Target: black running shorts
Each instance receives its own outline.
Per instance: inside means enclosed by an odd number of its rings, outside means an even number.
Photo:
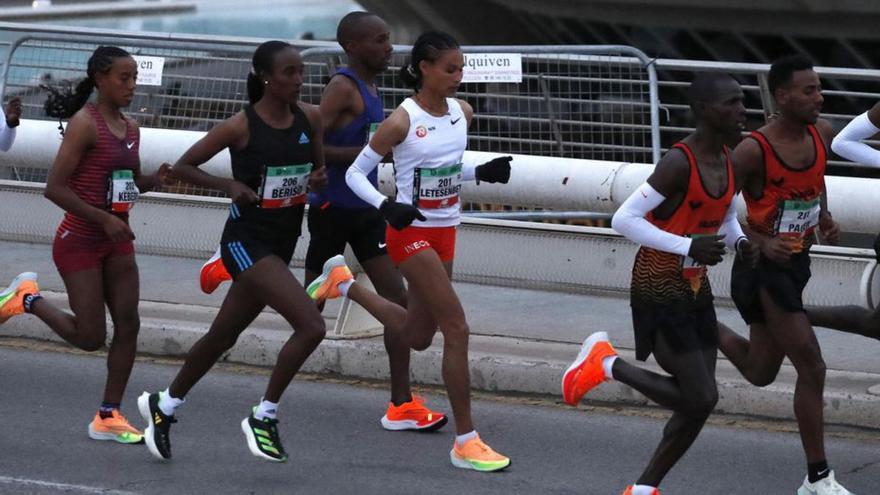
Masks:
[[[754,269],[738,258],[734,261],[731,278],[731,296],[744,321],[748,324],[765,322],[765,318],[759,295],[761,287],[766,289],[773,300],[786,312],[804,312],[802,294],[811,276],[809,252],[793,254],[787,267],[762,258]]]
[[[385,233],[386,223],[378,210],[372,208],[356,210],[336,207],[329,205],[322,208],[316,205],[311,205],[308,214],[308,225],[310,238],[305,265],[308,271],[318,274],[322,272],[323,265],[329,258],[343,253],[346,244],[350,244],[357,259],[361,263],[387,253],[385,246]]]
[[[651,307],[632,307],[632,315],[636,349],[636,358],[641,361],[646,360],[654,350],[655,342],[658,334],[662,332],[665,340],[675,353],[684,353],[699,350],[711,349],[717,347],[717,321],[714,306],[710,304],[699,308]]]

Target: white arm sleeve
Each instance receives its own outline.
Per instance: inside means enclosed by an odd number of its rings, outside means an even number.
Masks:
[[[666,198],[646,182],[639,187],[620,207],[612,218],[612,228],[634,242],[647,247],[684,256],[688,254],[692,240],[686,237],[673,234],[660,229],[645,219],[646,215],[661,204]]]
[[[478,164],[474,162],[474,158],[467,159],[466,157],[470,155],[464,155],[462,159],[462,181],[472,181],[476,179],[475,175],[475,171]]]
[[[868,111],[855,118],[839,132],[832,142],[831,148],[837,154],[851,161],[864,164],[872,167],[876,167],[880,168],[880,151],[860,141],[872,136],[880,131],[868,118]]]
[[[724,241],[727,248],[735,252],[736,250],[736,245],[739,240],[746,237],[737,218],[737,212],[735,202],[732,201],[719,230],[719,235],[725,235]]]
[[[0,108],[0,151],[8,151],[12,146],[16,136],[16,129],[8,127],[5,114],[2,108]]]
[[[367,176],[377,167],[383,157],[377,153],[368,145],[363,148],[352,164],[346,171],[345,179],[347,184],[352,191],[363,200],[378,209],[379,207],[387,198],[371,184]]]

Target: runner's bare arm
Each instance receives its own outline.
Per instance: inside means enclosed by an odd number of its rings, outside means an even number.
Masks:
[[[322,94],[320,102],[320,112],[325,131],[341,128],[340,121],[345,114],[350,112],[360,96],[357,86],[349,77],[338,76],[332,78],[326,86]],[[330,166],[339,165],[347,166],[352,163],[363,147],[348,147],[326,146],[324,149],[326,164]]]
[[[208,173],[197,168],[225,149],[229,148],[240,149],[247,145],[249,134],[246,115],[243,110],[235,115],[213,127],[207,134],[194,144],[177,160],[172,169],[172,175],[177,179],[195,185],[218,190],[228,191],[232,183],[241,184],[231,179],[223,178]],[[253,193],[253,201],[256,201],[256,193]]]
[[[472,122],[474,115],[474,111],[472,106],[467,102],[461,99],[456,99],[460,105],[465,116],[467,123],[468,129]]]
[[[68,124],[59,150],[48,176],[44,196],[63,209],[79,217],[98,224],[105,219],[111,213],[84,202],[68,185],[68,181],[74,173],[84,154],[95,145],[97,138],[97,127],[92,117],[86,112],[81,110],[72,117]]]
[[[170,181],[170,166],[166,163],[161,164],[155,173],[148,175],[141,174],[141,164],[139,160],[136,167],[133,171],[136,185],[139,192],[143,193],[158,189],[164,184]],[[135,120],[128,117],[124,117],[135,130],[137,135],[136,142],[139,148],[141,141],[141,134],[139,126]]]
[[[313,135],[311,140],[313,160],[313,166],[309,181],[309,186],[311,190],[320,190],[326,187],[327,179],[325,164],[325,158],[323,140],[324,129],[322,112],[318,106],[308,104],[299,102],[299,104],[306,115],[313,130]]]

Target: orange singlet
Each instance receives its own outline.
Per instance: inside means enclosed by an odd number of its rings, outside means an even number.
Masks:
[[[631,299],[633,306],[689,306],[698,307],[711,303],[713,298],[708,280],[706,267],[698,264],[690,258],[641,246],[636,256],[632,274]],[[686,144],[679,142],[672,147],[682,151],[687,157],[689,165],[689,178],[687,191],[682,201],[667,219],[657,218],[652,210],[645,219],[661,229],[677,235],[692,236],[717,234],[734,196],[734,178],[729,149],[724,148],[727,182],[724,192],[718,198],[709,194],[704,187],[695,156]]]
[[[753,198],[748,194],[744,194],[748,210],[747,220],[750,227],[759,233],[770,236],[786,236],[797,240],[795,252],[806,250],[812,245],[813,233],[818,222],[820,196],[824,186],[824,177],[826,166],[826,149],[821,137],[813,124],[806,126],[813,140],[815,151],[815,159],[811,165],[802,169],[796,169],[785,164],[764,135],[756,130],[750,136],[760,144],[763,154],[763,161],[765,169],[763,195],[759,198]]]

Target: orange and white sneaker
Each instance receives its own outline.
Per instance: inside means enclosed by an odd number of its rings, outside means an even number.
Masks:
[[[24,296],[27,294],[39,294],[39,288],[37,282],[37,274],[33,272],[25,272],[18,275],[7,288],[0,293],[0,325],[14,316],[25,313],[24,302]]]
[[[456,467],[484,472],[498,471],[507,468],[511,463],[511,459],[496,452],[483,442],[478,434],[476,437],[466,441],[462,446],[455,440],[453,448],[450,452],[451,463]]]
[[[200,286],[202,291],[207,294],[213,293],[220,284],[231,279],[230,275],[222,262],[221,255],[221,249],[219,246],[214,254],[202,267],[200,271]]]
[[[88,433],[90,438],[97,440],[109,440],[127,444],[138,444],[143,443],[144,439],[142,432],[131,426],[127,420],[118,410],[114,409],[109,418],[101,418],[100,414],[96,414],[93,420],[88,427]]]
[[[429,432],[438,430],[446,424],[448,419],[444,414],[430,410],[425,405],[424,399],[416,394],[412,394],[412,400],[397,406],[390,402],[385,415],[381,419],[381,423],[384,429],[393,431],[410,430],[422,432]]]
[[[618,355],[610,343],[606,332],[596,332],[585,340],[577,357],[564,374],[562,382],[562,391],[564,402],[576,407],[585,394],[606,380],[603,364],[603,358]]]
[[[343,255],[336,255],[325,262],[323,266],[322,274],[309,284],[306,290],[309,296],[318,303],[320,303],[328,299],[333,299],[342,296],[337,286],[341,283],[350,280],[354,278],[352,272],[347,266]]]
[[[633,491],[634,487],[631,485],[626,488],[622,495],[633,495]],[[654,488],[650,495],[661,495],[661,493],[658,489]]]

